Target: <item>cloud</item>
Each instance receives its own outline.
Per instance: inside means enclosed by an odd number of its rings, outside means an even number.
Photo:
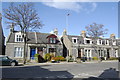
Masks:
[[[70,10],[74,11],[79,12],[81,8],[81,4],[80,6],[77,2],[58,2],[54,1],[56,2],[52,1],[54,2],[43,2],[43,4],[50,7],[55,7],[53,8],[59,9]]]
[[[94,11],[96,9],[97,5],[96,3],[92,3],[92,7],[91,11]]]
[[[92,2],[87,3],[73,2],[65,2],[65,0],[64,1],[62,0],[60,2],[57,0],[50,0],[50,2],[42,2],[44,5],[58,9],[71,10],[77,12],[84,11],[88,13],[92,12],[96,9],[97,5],[96,3]],[[62,1],[63,1],[63,2],[62,3]]]
[[[82,5],[83,7],[83,11],[86,11],[84,12],[89,13],[95,11],[97,7],[97,4],[93,2],[88,2],[90,3],[86,3]]]

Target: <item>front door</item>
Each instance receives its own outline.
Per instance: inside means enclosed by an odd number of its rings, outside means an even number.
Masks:
[[[30,54],[30,58],[33,59],[34,59],[34,57],[36,53],[36,49],[35,48],[31,48]]]
[[[81,58],[81,51],[82,50],[78,49],[78,58]]]
[[[109,49],[107,49],[107,59],[110,58]]]

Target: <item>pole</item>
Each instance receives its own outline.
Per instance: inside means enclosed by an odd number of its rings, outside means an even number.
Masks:
[[[71,14],[67,14],[66,17],[66,30],[68,30],[68,16]],[[69,59],[68,55],[69,53],[68,54],[69,49],[67,49],[67,63]]]
[[[66,30],[68,30],[68,24],[69,26],[68,21],[68,16],[71,14],[67,14],[66,17]]]

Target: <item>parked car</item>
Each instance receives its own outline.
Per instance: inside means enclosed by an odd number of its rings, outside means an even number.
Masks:
[[[8,66],[6,65],[17,66],[18,65],[18,61],[11,59],[7,56],[3,55],[0,55],[0,65],[4,66],[4,65]]]

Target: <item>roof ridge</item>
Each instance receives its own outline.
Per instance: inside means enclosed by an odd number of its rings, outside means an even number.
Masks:
[[[33,33],[42,34],[50,34],[52,33],[47,33],[35,32],[29,32],[27,33],[31,33],[35,34]]]

